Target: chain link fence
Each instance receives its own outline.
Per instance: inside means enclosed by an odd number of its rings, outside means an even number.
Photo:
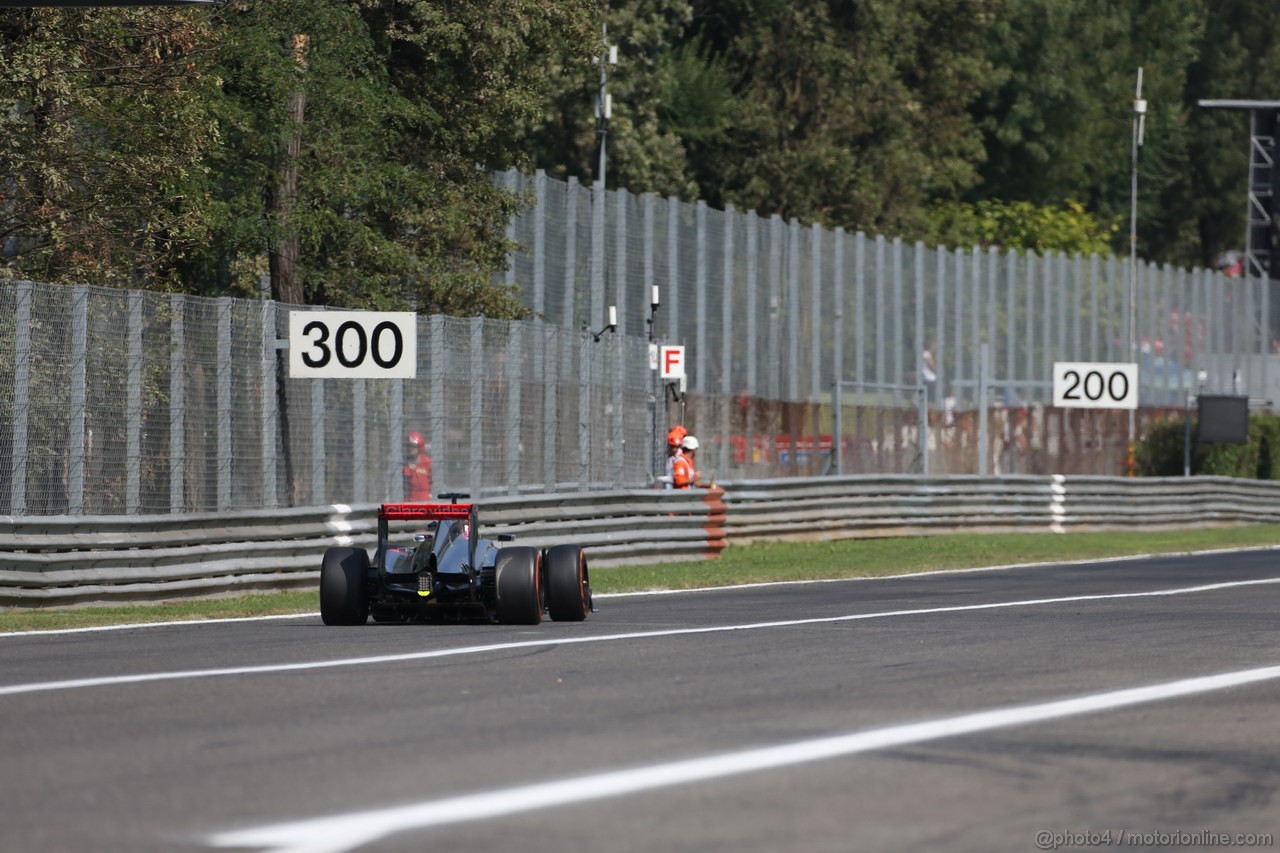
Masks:
[[[532,202],[508,229],[518,248],[502,278],[517,289],[537,319],[521,322],[419,316],[418,380],[288,380],[285,349],[288,307],[273,303],[19,282],[0,283],[0,515],[167,513],[384,501],[404,496],[405,434],[417,430],[429,440],[434,491],[459,490],[481,495],[647,486],[664,461],[661,439],[670,423],[682,422],[703,441],[698,463],[705,477],[722,480],[832,474],[1121,474],[1125,467],[1127,413],[1059,410],[1048,406],[1053,361],[1136,361],[1141,371],[1138,425],[1180,407],[1195,388],[1275,399],[1280,375],[1267,328],[1270,282],[1141,263],[1131,292],[1127,263],[1108,258],[938,248],[624,192],[512,173],[494,177]],[[687,393],[663,385],[649,365],[653,342],[687,346]],[[938,377],[922,424],[919,403],[926,350]],[[618,330],[594,339],[616,305]],[[1128,349],[1130,294],[1138,340]],[[980,383],[978,363],[985,347],[988,369]]]

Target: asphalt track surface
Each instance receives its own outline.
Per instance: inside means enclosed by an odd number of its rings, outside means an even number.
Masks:
[[[1280,552],[1264,550],[602,599],[587,623],[518,627],[469,624],[325,628],[317,617],[0,636],[0,849],[7,851],[645,851],[1035,850],[1082,849],[1112,831],[1120,849],[1209,849],[1208,834],[1272,834],[1270,845],[1224,849],[1280,849]]]

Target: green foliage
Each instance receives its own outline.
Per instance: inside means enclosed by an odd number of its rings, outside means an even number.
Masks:
[[[1122,249],[1129,215],[1133,85],[1140,65],[1149,109],[1139,164],[1138,253],[1151,260],[1209,265],[1244,236],[1247,129],[1243,115],[1201,110],[1200,98],[1269,98],[1280,68],[1280,5],[1240,0],[1156,0],[1118,4],[1101,0],[844,0],[625,0],[602,7],[591,0],[232,0],[215,8],[76,8],[0,10],[0,246],[0,276],[256,295],[268,254],[297,236],[299,279],[309,302],[514,317],[523,311],[513,294],[491,284],[508,255],[504,226],[523,203],[489,183],[488,170],[540,167],[558,177],[596,177],[600,138],[594,114],[602,22],[621,59],[608,73],[614,109],[607,136],[609,185],[934,242],[1083,253]],[[306,107],[296,124],[285,108],[301,98]],[[297,166],[296,195],[285,178],[289,163]],[[310,40],[301,58],[292,47],[299,34]]]
[[[295,234],[300,248],[297,270],[307,303],[396,308],[410,301],[419,311],[514,318],[526,312],[511,292],[490,282],[506,261],[505,227],[523,201],[491,185],[486,171],[520,163],[513,140],[543,110],[550,73],[546,57],[588,55],[593,5],[583,0],[480,0],[463,4],[385,0],[235,0],[215,9],[83,9],[0,11],[0,95],[5,133],[0,135],[0,166],[10,178],[0,189],[0,239],[8,239],[2,276],[257,295],[268,253]],[[290,118],[289,104],[302,104],[301,121]],[[296,166],[296,190],[283,168]]]
[[[155,287],[177,286],[172,266],[208,233],[202,209],[184,194],[188,182],[203,170],[202,154],[218,144],[217,129],[206,107],[212,81],[199,70],[211,40],[207,17],[178,15],[163,9],[8,9],[0,13],[0,193],[0,240],[6,243],[0,277]]]
[[[1249,418],[1248,444],[1202,443],[1195,441],[1198,425],[1194,417],[1191,426],[1191,473],[1195,475],[1218,476],[1273,480],[1280,479],[1280,415],[1251,414]],[[1141,476],[1180,476],[1184,473],[1186,422],[1181,418],[1170,418],[1153,425],[1142,438],[1136,449],[1137,473]]]
[[[984,50],[997,71],[998,84],[985,91],[973,111],[983,130],[987,154],[979,197],[1026,201],[1049,206],[1073,197],[1104,221],[1129,216],[1133,100],[1138,67],[1144,67],[1143,97],[1148,101],[1145,142],[1140,154],[1139,251],[1145,257],[1167,261],[1187,216],[1186,207],[1170,206],[1170,194],[1187,171],[1186,122],[1190,105],[1184,98],[1188,69],[1201,47],[1204,0],[1157,0],[1153,2],[1117,4],[1100,0],[1032,0],[1008,5],[991,30]]]
[[[726,40],[725,57],[738,74],[734,128],[726,144],[701,155],[694,164],[700,186],[710,199],[769,214],[874,231],[900,232],[917,227],[929,196],[951,197],[977,182],[976,164],[982,159],[980,135],[966,108],[987,84],[991,68],[978,49],[995,3],[984,0],[919,0],[913,3],[767,4],[760,15],[736,23],[737,31]]]
[[[514,130],[538,110],[546,73],[536,57],[570,41],[582,5],[501,0],[444,7],[427,1],[414,3],[274,0],[270,3],[237,3],[225,18],[215,64],[224,85],[216,107],[228,143],[213,155],[216,166],[206,190],[215,223],[215,240],[198,258],[203,277],[225,268],[223,285],[255,293],[263,253],[278,242],[286,225],[299,236],[300,272],[308,302],[365,307],[400,307],[408,300],[421,312],[516,318],[526,313],[514,295],[490,281],[506,260],[504,229],[520,201],[493,186],[477,162],[499,169],[512,164]],[[283,138],[291,132],[300,136],[298,199],[286,223],[274,214],[276,199],[267,191],[278,182]],[[301,128],[291,126],[284,108],[290,95],[303,91],[307,110]],[[292,35],[301,32],[310,38],[303,63],[293,54]]]
[[[1111,253],[1111,243],[1119,227],[1116,223],[1106,225],[1090,214],[1077,202],[1070,200],[1060,207],[1042,206],[1023,201],[1007,202],[986,200],[975,203],[959,202],[936,202],[927,210],[927,229],[925,239],[931,243],[954,246],[997,246],[1010,251],[1060,252],[1107,255]]]

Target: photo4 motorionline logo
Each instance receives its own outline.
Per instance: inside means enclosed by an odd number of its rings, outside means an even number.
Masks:
[[[1083,831],[1070,831],[1058,832],[1043,830],[1036,833],[1036,848],[1043,850],[1054,850],[1072,848],[1135,846],[1150,847],[1274,847],[1274,833],[1236,833],[1207,830],[1187,831],[1161,831],[1143,832],[1123,830]]]

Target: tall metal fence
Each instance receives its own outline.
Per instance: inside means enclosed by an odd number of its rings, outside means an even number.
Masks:
[[[417,430],[429,439],[435,487],[484,495],[645,486],[662,465],[661,437],[668,422],[683,421],[703,442],[698,468],[719,480],[828,474],[971,473],[1016,474],[1122,474],[1128,420],[1116,412],[1067,412],[1047,407],[1053,361],[1139,361],[1142,406],[1139,424],[1181,405],[1189,389],[1235,390],[1273,399],[1279,378],[1262,318],[1269,315],[1269,288],[1261,282],[1140,263],[1132,292],[1139,345],[1128,353],[1129,266],[1114,259],[937,248],[664,199],[509,173],[495,177],[533,203],[508,229],[520,247],[504,275],[538,317],[525,323],[420,316],[417,380],[288,380],[283,350],[288,308],[274,303],[20,282],[0,283],[0,515],[169,513],[383,501],[403,496],[404,434]],[[688,395],[675,400],[649,367],[649,341],[687,345]],[[921,360],[927,347],[936,361],[939,391],[922,426],[918,412]],[[617,308],[618,332],[597,337],[611,304]],[[991,353],[985,382],[978,383],[979,353]]]
[[[700,394],[742,394],[773,400],[808,401],[828,395],[836,378],[877,385],[916,384],[923,350],[932,346],[943,393],[953,392],[962,408],[976,405],[980,347],[990,346],[991,383],[1002,403],[1047,402],[1053,361],[1139,362],[1142,405],[1177,405],[1205,370],[1204,388],[1219,391],[1241,388],[1258,397],[1272,384],[1267,356],[1274,351],[1267,322],[1271,297],[1269,281],[1139,261],[1131,290],[1127,258],[1002,252],[997,247],[945,248],[746,213],[619,191],[508,171],[497,180],[534,202],[508,232],[523,248],[512,256],[506,277],[536,314],[565,328],[600,327],[609,305],[616,305],[622,332],[639,338],[648,335],[650,286],[660,285],[661,307],[652,314],[657,337],[689,347],[689,389]],[[1130,310],[1136,331],[1135,352],[1127,351]]]

